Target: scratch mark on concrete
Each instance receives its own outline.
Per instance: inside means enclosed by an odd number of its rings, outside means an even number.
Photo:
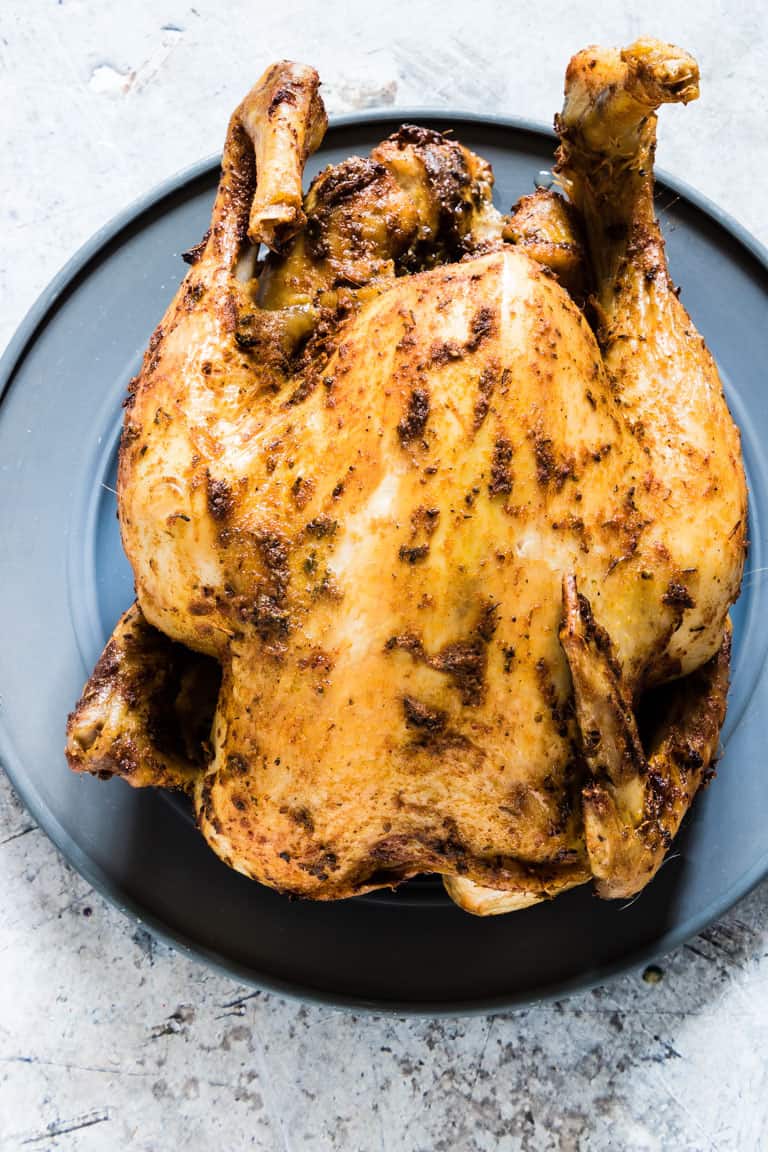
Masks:
[[[153,1071],[144,1072],[126,1069],[119,1066],[110,1067],[86,1065],[69,1062],[64,1062],[45,1059],[35,1056],[25,1056],[16,1055],[5,1057],[0,1057],[0,1063],[9,1064],[23,1064],[60,1069],[72,1072],[89,1072],[119,1076],[135,1077],[140,1078],[153,1077],[157,1074]]]
[[[693,944],[688,943],[684,945],[684,949],[699,957],[709,963],[712,963],[712,958]]]
[[[0,841],[0,847],[35,831],[39,831],[37,825],[30,825]]]
[[[243,1015],[245,1012],[245,1005],[247,1002],[260,997],[262,993],[258,990],[251,993],[243,995],[218,1006],[225,1010],[234,1010],[232,1011],[225,1011],[223,1015]],[[223,1017],[215,1017],[218,1019]]]
[[[486,1053],[495,1022],[495,1018],[491,1018],[489,1022],[485,1038],[474,1073],[469,1092],[469,1098],[472,1099],[477,1081],[479,1077],[484,1061]]]
[[[110,1117],[105,1111],[101,1113],[93,1113],[68,1121],[50,1124],[45,1131],[23,1140],[21,1144],[30,1144],[60,1136],[102,1123],[109,1121]]]

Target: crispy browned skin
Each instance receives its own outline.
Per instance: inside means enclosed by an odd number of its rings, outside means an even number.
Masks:
[[[322,171],[311,184],[305,203],[307,226],[285,253],[270,256],[259,279],[258,300],[263,308],[276,309],[302,305],[335,309],[339,303],[351,302],[351,290],[454,260],[480,246],[501,238],[503,220],[491,202],[493,176],[489,165],[455,141],[432,130],[406,125],[376,148],[369,158],[354,157]]]
[[[117,774],[136,786],[159,786],[189,791],[205,763],[205,745],[208,739],[220,682],[220,671],[215,661],[191,652],[147,624],[138,606],[134,604],[122,617],[87,684],[82,697],[68,721],[67,752],[71,768],[96,774],[105,779]]]
[[[646,757],[639,734],[632,701],[607,634],[595,621],[588,601],[578,593],[574,577],[566,577],[564,591],[565,617],[560,637],[573,679],[576,712],[581,738],[581,750],[592,778],[582,791],[585,843],[598,894],[605,897],[633,896],[657,870],[700,783],[714,757],[725,713],[730,657],[730,628],[715,656],[680,682],[666,703],[654,701],[659,710]]]
[[[433,132],[407,127],[372,153],[324,171],[299,203],[300,168],[325,123],[313,70],[283,63],[268,71],[231,120],[211,234],[152,341],[127,407],[119,474],[120,527],[136,578],[143,642],[159,653],[156,630],[221,664],[222,680],[206,768],[164,769],[193,794],[201,829],[215,851],[235,868],[281,890],[318,899],[345,897],[426,871],[441,872],[455,901],[482,915],[523,907],[595,876],[602,896],[630,895],[654,872],[716,749],[727,685],[727,612],[738,591],[744,555],[746,496],[738,440],[712,360],[671,286],[652,206],[651,162],[657,104],[693,95],[691,62],[665,45],[640,43],[623,54],[588,49],[568,67],[559,172],[576,209],[547,193],[525,198],[506,221],[492,208],[490,168],[460,145]],[[125,710],[121,674],[99,668],[70,724],[69,755],[76,769],[118,772],[121,724],[151,747],[146,699],[159,690],[152,677]],[[639,737],[633,710],[648,687],[683,677],[648,747]],[[600,343],[563,283],[581,295],[588,283],[586,247],[594,272]],[[133,783],[163,782],[144,766],[127,774]],[[274,249],[263,267],[254,263],[258,241]]]
[[[590,287],[581,228],[577,214],[572,206],[559,193],[539,188],[535,193],[522,197],[511,214],[504,221],[502,232],[504,239],[515,244],[535,260],[548,268],[577,302],[583,303]]]

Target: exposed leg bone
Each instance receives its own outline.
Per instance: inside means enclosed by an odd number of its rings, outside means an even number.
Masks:
[[[221,180],[212,222],[212,241],[224,258],[231,261],[237,254],[246,234],[254,245],[264,244],[276,250],[300,230],[305,222],[302,199],[302,175],[305,162],[322,140],[328,122],[319,94],[319,78],[315,69],[283,60],[266,71],[232,116],[224,149]]]
[[[623,51],[589,47],[572,58],[566,71],[565,101],[562,113],[555,120],[561,142],[556,170],[571,199],[584,217],[595,274],[599,285],[600,302],[610,305],[614,290],[612,281],[626,252],[631,227],[642,225],[656,230],[655,240],[660,241],[653,208],[653,162],[656,139],[656,110],[662,103],[686,103],[698,97],[698,64],[689,54],[657,40],[640,40]]]

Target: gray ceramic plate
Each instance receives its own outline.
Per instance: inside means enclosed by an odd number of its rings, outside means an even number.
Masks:
[[[768,790],[764,733],[768,702],[768,607],[762,578],[768,521],[768,489],[763,445],[768,441],[768,391],[763,380],[768,357],[768,261],[759,246],[712,207],[669,182],[658,188],[672,271],[692,315],[718,360],[732,409],[741,428],[751,494],[750,571],[734,615],[736,630],[732,692],[717,780],[697,801],[668,864],[632,906],[600,902],[584,888],[522,913],[480,920],[457,911],[434,880],[414,880],[399,891],[329,905],[289,901],[227,869],[207,848],[183,806],[159,792],[74,777],[62,754],[64,720],[121,610],[132,600],[132,578],[120,546],[112,492],[123,395],[150,335],[185,271],[179,254],[197,242],[207,226],[218,168],[210,161],[169,182],[103,230],[63,269],[30,314],[2,360],[0,422],[0,636],[0,755],[28,809],[74,866],[120,908],[144,921],[158,936],[248,982],[318,1000],[400,1012],[451,1013],[504,1007],[594,983],[668,949],[704,928],[768,872]],[[309,168],[365,151],[409,118],[454,133],[494,164],[498,205],[508,207],[552,161],[552,135],[517,123],[414,112],[338,120]]]

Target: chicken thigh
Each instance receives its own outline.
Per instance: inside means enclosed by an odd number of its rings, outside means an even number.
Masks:
[[[343,898],[433,871],[461,907],[483,914],[517,909],[593,878],[602,897],[632,896],[652,877],[713,759],[725,711],[730,645],[728,610],[738,594],[746,542],[746,493],[739,442],[713,361],[672,286],[654,210],[652,169],[657,107],[697,96],[697,67],[687,54],[655,41],[639,41],[623,52],[590,48],[570,61],[557,167],[570,204],[550,192],[526,198],[507,219],[493,207],[490,166],[448,137],[408,125],[365,157],[323,171],[302,198],[302,168],[326,128],[316,72],[284,61],[268,70],[231,119],[210,233],[189,257],[193,266],[152,339],[126,405],[118,482],[121,531],[136,580],[137,603],[120,624],[69,722],[67,752],[73,769],[186,789],[210,847],[232,868],[286,893],[318,899]],[[157,740],[158,699],[176,717],[172,749]]]

